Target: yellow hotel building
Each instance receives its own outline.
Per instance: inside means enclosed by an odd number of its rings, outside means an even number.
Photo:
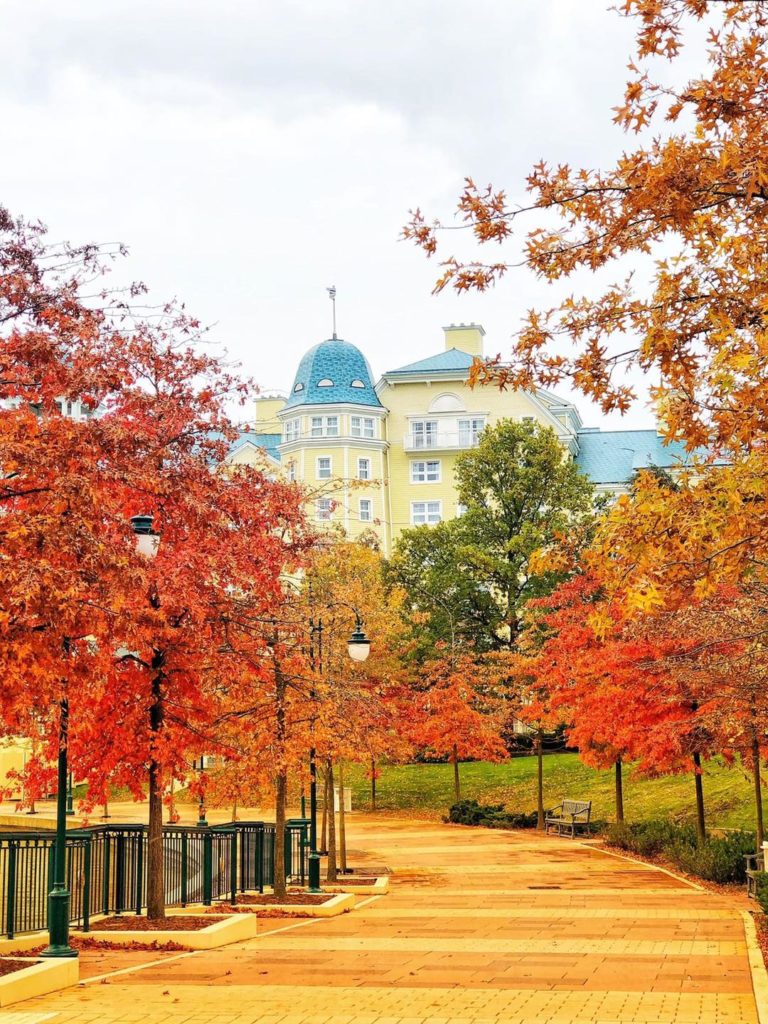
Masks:
[[[454,464],[458,453],[476,445],[483,428],[502,419],[534,420],[555,430],[564,448],[601,491],[615,493],[625,489],[635,470],[651,465],[674,468],[686,459],[681,445],[662,446],[657,430],[602,431],[583,427],[577,407],[549,391],[503,392],[491,387],[468,388],[467,380],[473,360],[483,355],[484,328],[475,324],[444,327],[444,350],[386,372],[375,382],[365,355],[354,345],[335,336],[315,346],[301,359],[289,396],[258,399],[255,430],[243,434],[228,456],[231,463],[253,462],[266,456],[280,466],[288,478],[306,486],[312,514],[317,523],[341,527],[351,539],[370,529],[377,533],[386,556],[403,528],[431,524],[461,515],[454,484]]]

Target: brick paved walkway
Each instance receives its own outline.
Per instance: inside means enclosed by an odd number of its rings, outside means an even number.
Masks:
[[[87,976],[121,968],[129,971],[14,1007],[15,1017],[0,1013],[0,1023],[101,1024],[418,1024],[692,1024],[755,1024],[757,1018],[741,918],[732,903],[644,865],[634,864],[567,840],[355,816],[350,828],[351,862],[390,866],[395,872],[390,895],[372,899],[355,913],[327,921],[269,922],[270,932],[246,943],[211,952],[167,955],[149,966],[131,961],[128,954],[86,955],[82,965]]]

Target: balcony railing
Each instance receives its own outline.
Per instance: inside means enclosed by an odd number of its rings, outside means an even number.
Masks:
[[[481,432],[477,431],[444,432],[440,431],[433,433],[411,433],[404,435],[403,446],[406,451],[458,450],[472,448],[478,445]]]

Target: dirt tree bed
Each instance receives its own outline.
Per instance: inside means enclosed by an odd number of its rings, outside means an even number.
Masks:
[[[278,897],[272,894],[243,894],[238,896],[237,901],[238,905],[304,905],[308,906],[321,905],[332,899],[335,894],[326,893],[318,894],[307,893],[303,892],[288,892],[285,897]]]
[[[160,920],[150,920],[143,916],[113,916],[101,919],[91,923],[91,931],[118,931],[122,932],[141,931],[196,931],[210,926],[218,921],[225,920],[224,916],[173,915]]]
[[[31,960],[22,960],[8,959],[4,957],[0,959],[0,976],[6,976],[34,965]]]

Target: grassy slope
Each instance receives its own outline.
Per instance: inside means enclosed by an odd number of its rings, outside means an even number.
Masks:
[[[453,800],[453,770],[450,764],[383,766],[377,784],[377,808],[415,816],[434,817],[444,815]],[[499,764],[480,762],[461,765],[462,796],[488,803],[505,803],[511,811],[529,811],[535,809],[535,757],[521,757]],[[575,754],[554,754],[546,756],[544,764],[545,806],[552,806],[565,797],[593,800],[593,816],[597,819],[613,818],[613,773],[598,771],[584,766]],[[625,769],[625,814],[628,820],[658,817],[689,818],[693,813],[694,785],[692,775],[670,776],[657,779],[635,778]],[[705,767],[704,785],[708,824],[714,827],[754,827],[751,783],[739,766],[730,768],[713,762]],[[370,808],[370,782],[361,766],[349,766],[348,773],[355,807],[364,810]]]

